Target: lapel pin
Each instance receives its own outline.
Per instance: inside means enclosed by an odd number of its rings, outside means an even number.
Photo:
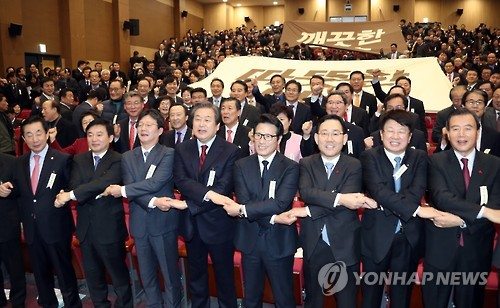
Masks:
[[[52,161],[54,159],[52,155],[50,158]]]

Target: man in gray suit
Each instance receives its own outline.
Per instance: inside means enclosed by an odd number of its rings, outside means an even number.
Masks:
[[[174,150],[158,143],[159,137],[163,132],[164,121],[158,110],[151,109],[142,112],[138,119],[138,136],[141,146],[124,153],[122,157],[123,186],[112,185],[107,188],[104,194],[111,194],[116,197],[127,197],[130,202],[130,231],[135,240],[140,270],[141,279],[143,284],[148,307],[180,307],[181,299],[181,288],[180,275],[177,264],[178,258],[177,240],[178,232],[179,213],[177,209],[171,209],[171,204],[175,203],[173,191],[174,182],[172,173],[174,154]],[[162,299],[157,273],[158,267],[161,271],[165,282],[165,295]]]

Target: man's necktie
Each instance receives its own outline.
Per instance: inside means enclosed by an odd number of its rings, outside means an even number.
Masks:
[[[466,158],[461,158],[461,163],[462,161],[463,167],[462,172],[465,186],[465,190],[467,191],[469,186],[470,180],[470,174],[468,166],[468,159]],[[464,245],[463,231],[462,233],[461,231],[459,241],[459,245],[463,247]]]
[[[31,175],[31,186],[33,194],[35,195],[38,184],[40,172],[40,155],[34,155],[34,167],[33,171]]]
[[[463,167],[462,171],[465,185],[465,189],[468,190],[468,188],[470,181],[470,173],[468,167],[468,159],[466,158],[462,158],[461,161],[463,165]]]
[[[348,116],[346,111],[343,115],[343,118],[345,122],[348,122]]]
[[[353,102],[356,107],[359,107],[360,105],[360,94],[358,93],[354,93],[354,102]]]
[[[144,157],[144,158],[145,163],[149,154],[149,151],[146,151],[143,153]]]
[[[96,170],[98,165],[101,158],[100,157],[96,155],[95,157],[94,155],[94,169]]]
[[[176,142],[175,143],[176,145],[180,144],[182,140],[181,141],[182,133],[183,132],[176,132],[177,138]]]
[[[129,148],[131,151],[134,147],[135,139],[135,125],[136,121],[130,121],[129,139]]]
[[[330,246],[329,238],[328,237],[327,228],[326,224],[325,224],[322,229],[321,234],[322,239],[326,244]],[[334,165],[333,163],[325,163],[325,167],[327,172],[327,175],[328,179],[329,179],[333,171]]]
[[[398,193],[400,192],[401,186],[401,175],[397,178],[398,179],[394,178],[395,192]],[[395,165],[393,174],[394,174],[400,169],[401,165],[401,157],[395,157],[394,160],[396,163]],[[396,228],[395,233],[397,233],[401,230],[402,224],[401,226],[401,222],[398,218],[398,220]]]
[[[206,159],[207,152],[208,146],[206,145],[202,145],[201,147],[202,151],[200,156],[199,159],[199,172],[202,169]]]
[[[228,128],[226,135],[227,135],[226,137],[226,141],[230,143],[233,143],[233,140],[232,135],[233,131],[229,129]]]
[[[262,180],[262,187],[264,187],[267,180],[268,170],[268,166],[269,162],[267,160],[263,160],[262,162],[263,166],[262,175],[261,182]]]
[[[293,111],[294,117],[295,115],[295,109],[296,111],[295,106],[296,105],[290,104],[289,103],[288,108],[289,108]]]

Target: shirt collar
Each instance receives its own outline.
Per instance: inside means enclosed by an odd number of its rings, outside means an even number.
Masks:
[[[395,160],[396,157],[400,157],[402,162],[405,155],[405,152],[402,153],[397,155],[388,151],[388,150],[384,148],[384,151],[386,155],[390,161],[393,166],[395,166],[396,163]]]
[[[32,151],[31,150],[30,159],[33,159],[34,155],[39,155],[40,157],[40,161],[42,161],[44,160],[49,148],[48,144],[46,144],[46,145],[39,153],[35,153]]]
[[[94,157],[97,156],[101,159],[105,156],[108,150],[103,151],[105,152],[99,153],[92,152],[92,156]]]
[[[336,166],[340,158],[340,154],[341,156],[340,152],[338,155],[333,158],[328,158],[322,155],[321,156],[321,157],[323,164],[324,165],[328,163],[332,163],[335,167]]]
[[[207,145],[208,147],[206,152],[208,153],[209,149],[210,151],[211,146],[213,143],[217,135],[214,135],[208,142],[204,143],[203,143],[198,140],[197,139],[197,144],[199,151],[200,154],[201,152],[201,146],[203,145]]]
[[[268,165],[268,170],[270,166],[276,155],[277,151],[274,151],[268,158],[264,159],[262,156],[258,155],[257,155],[259,163],[259,166],[261,166],[263,161],[265,160],[269,162]]]

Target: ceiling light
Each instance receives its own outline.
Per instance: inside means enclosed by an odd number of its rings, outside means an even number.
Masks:
[[[279,3],[277,1],[273,1],[273,5],[277,5]]]
[[[241,3],[239,3],[235,5],[238,7],[241,7]]]

